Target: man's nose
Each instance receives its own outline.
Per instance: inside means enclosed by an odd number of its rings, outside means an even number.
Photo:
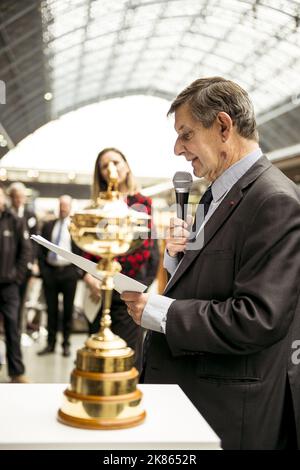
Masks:
[[[174,149],[174,151],[175,155],[180,156],[178,155],[183,155],[184,153],[184,148],[178,136],[175,142]]]

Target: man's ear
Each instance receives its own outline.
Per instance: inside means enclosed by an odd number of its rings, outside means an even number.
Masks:
[[[228,139],[233,127],[233,123],[231,117],[225,112],[219,112],[216,119],[220,134],[222,142],[226,142]]]

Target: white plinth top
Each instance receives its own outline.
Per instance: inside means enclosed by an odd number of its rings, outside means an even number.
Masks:
[[[0,449],[104,449],[109,450],[118,449],[122,450],[127,449],[183,449],[220,449],[220,440],[180,388],[176,385],[138,385],[143,393],[143,404],[147,414],[146,420],[141,424],[133,428],[118,430],[88,430],[69,427],[58,422],[56,418],[57,412],[62,403],[62,394],[67,385],[61,384],[0,384]]]

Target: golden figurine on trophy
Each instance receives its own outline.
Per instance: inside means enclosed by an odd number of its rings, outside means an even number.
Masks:
[[[134,359],[134,352],[123,339],[113,333],[110,328],[111,324],[110,309],[114,285],[113,276],[121,270],[120,264],[114,260],[115,257],[124,254],[137,247],[148,233],[148,214],[136,211],[128,207],[124,200],[124,196],[118,190],[118,175],[114,163],[110,162],[109,167],[109,182],[107,191],[99,194],[97,202],[92,208],[73,214],[69,231],[75,243],[83,250],[95,255],[101,256],[98,266],[98,271],[102,278],[102,315],[100,325],[100,331],[88,338],[83,348],[77,351],[76,366],[72,372],[70,386],[64,392],[64,402],[58,413],[58,420],[65,424],[82,428],[97,429],[117,429],[130,427],[141,423],[145,418],[146,414],[141,404],[142,392],[136,387],[138,382],[138,371],[133,367]]]

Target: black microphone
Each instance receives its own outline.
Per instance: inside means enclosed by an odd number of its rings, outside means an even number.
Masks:
[[[187,215],[187,207],[190,189],[193,181],[192,176],[189,172],[184,172],[180,171],[176,172],[173,178],[173,183],[175,191],[176,197],[177,213],[177,217],[186,221]],[[181,260],[183,256],[182,251],[177,255],[179,260]]]

